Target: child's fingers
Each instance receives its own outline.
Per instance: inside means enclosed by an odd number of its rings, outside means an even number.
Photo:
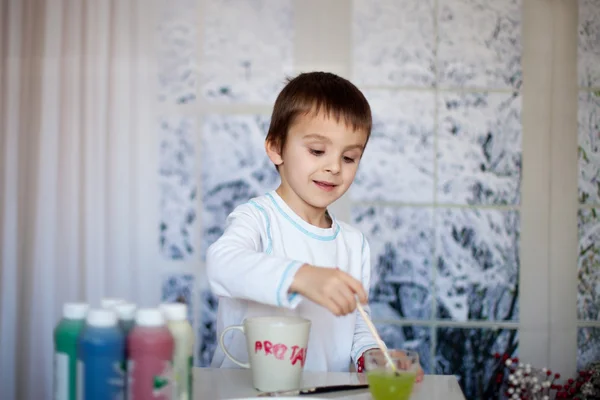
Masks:
[[[410,369],[413,365],[411,364],[413,364],[410,358],[406,356],[406,354],[402,351],[393,351],[393,356],[399,359],[399,365],[401,369],[405,369],[406,370]]]
[[[335,315],[339,316],[343,315],[342,307],[335,298],[329,298],[323,302],[322,305]]]
[[[349,274],[343,273],[343,278],[345,282],[356,296],[358,296],[358,300],[363,304],[367,304],[367,295],[365,290],[361,282],[355,279],[351,276]]]
[[[406,358],[402,358],[400,361],[400,367],[405,370],[411,369],[410,368],[412,364],[410,360]]]
[[[349,288],[343,287],[338,289],[338,294],[339,302],[342,303],[345,314],[348,314],[352,312],[356,309],[356,300],[353,292]]]

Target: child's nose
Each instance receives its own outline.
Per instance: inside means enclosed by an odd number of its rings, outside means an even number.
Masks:
[[[339,173],[341,169],[341,161],[339,158],[335,157],[331,157],[331,158],[327,160],[326,171],[331,172],[329,173],[335,174]]]

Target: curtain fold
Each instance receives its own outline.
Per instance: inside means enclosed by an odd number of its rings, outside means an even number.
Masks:
[[[81,0],[1,0],[0,5],[0,214],[0,380],[2,399],[46,399],[52,397],[53,329],[60,316],[63,302],[86,301],[97,307],[104,296],[124,297],[144,307],[159,302],[157,197],[156,180],[157,141],[156,137],[154,35],[155,19],[153,2],[138,0],[87,1]]]

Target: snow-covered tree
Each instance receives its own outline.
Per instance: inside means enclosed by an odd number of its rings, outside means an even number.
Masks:
[[[578,124],[579,126],[578,132],[579,150],[579,199],[581,203],[594,204],[600,202],[600,91],[594,92],[580,92],[579,97]]]
[[[208,247],[222,234],[226,218],[236,206],[277,187],[279,183],[279,175],[264,151],[264,140],[270,121],[266,116],[252,115],[210,115],[205,117],[202,140],[202,206],[203,243],[202,252],[203,256]]]
[[[596,208],[579,210],[578,217],[579,243],[578,276],[578,319],[596,321],[600,316],[600,216]]]

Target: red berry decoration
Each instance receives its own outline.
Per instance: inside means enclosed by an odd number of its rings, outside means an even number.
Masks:
[[[510,357],[506,354],[493,353],[494,358],[498,360],[502,359],[504,365],[498,365],[499,370],[496,374],[496,382],[505,392],[505,396],[509,399],[532,400],[544,398],[558,399],[587,400],[596,399],[597,397],[588,397],[589,385],[596,384],[593,380],[600,363],[594,364],[593,374],[589,371],[580,371],[570,379],[568,375],[561,380],[561,374],[546,368],[538,368],[534,366],[519,364],[519,357]]]

